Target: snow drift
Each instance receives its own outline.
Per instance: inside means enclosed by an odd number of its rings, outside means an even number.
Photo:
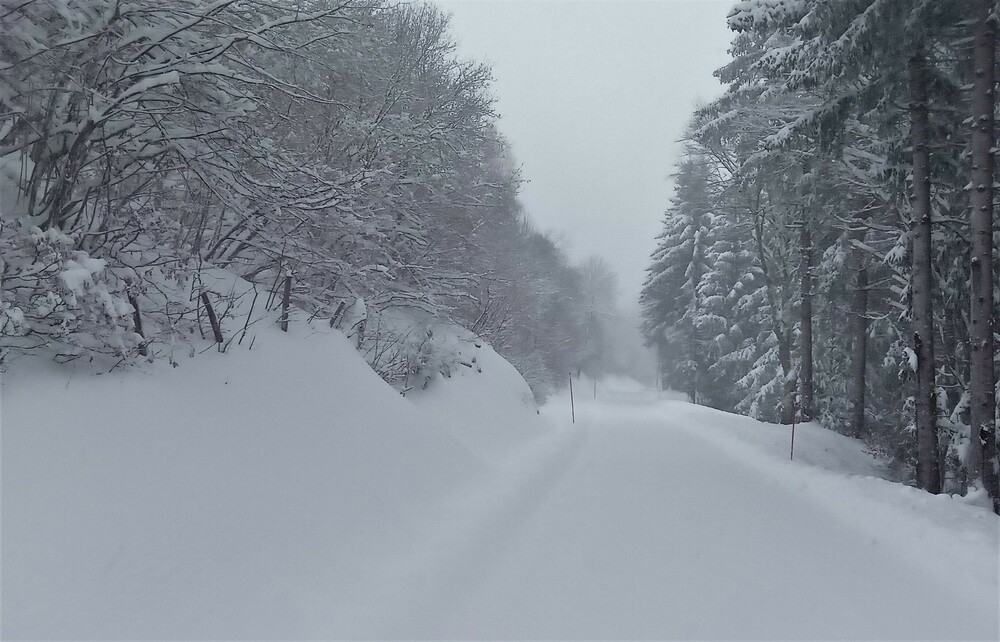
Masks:
[[[518,414],[523,431],[542,430],[526,385],[512,368],[487,346],[466,345],[478,368],[455,374],[453,381],[476,376],[477,386],[460,384],[446,391],[436,379],[416,406],[378,378],[338,331],[301,330],[299,335],[262,330],[251,350],[234,347],[227,354],[207,353],[171,369],[165,362],[95,376],[91,363],[62,365],[22,359],[2,378],[2,486],[3,636],[15,638],[295,638],[363,633],[371,627],[366,606],[378,601],[387,571],[379,570],[384,560],[396,558],[422,546],[434,506],[453,491],[479,483],[487,469],[451,426],[474,427],[476,408],[504,406],[506,419]],[[443,429],[435,414],[444,404],[450,417],[466,420]]]

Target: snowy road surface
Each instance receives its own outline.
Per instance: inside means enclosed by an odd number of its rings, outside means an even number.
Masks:
[[[838,498],[839,514],[805,493],[810,476],[797,477],[793,463],[785,480],[761,472],[761,452],[725,450],[708,437],[719,427],[703,424],[707,419],[732,417],[679,402],[649,403],[649,394],[619,394],[601,403],[583,404],[575,426],[564,426],[558,437],[508,471],[506,500],[480,503],[494,506],[494,514],[483,516],[468,542],[435,561],[443,567],[425,572],[450,594],[410,595],[403,599],[401,619],[387,622],[380,634],[395,637],[602,639],[997,639],[996,561],[986,540],[984,590],[974,595],[928,565],[913,562],[914,544],[872,524],[848,519],[850,499]],[[809,444],[809,436],[849,441],[814,427],[800,438],[803,451],[820,448],[829,455],[835,446]],[[876,484],[919,503],[928,496],[876,479],[856,479],[860,483]],[[847,453],[833,467],[865,466],[863,455]],[[983,511],[987,534],[997,520]],[[958,534],[953,546],[964,546],[967,539]]]
[[[276,329],[251,350],[204,357],[181,366],[92,376],[85,368],[38,363],[2,380],[2,638],[6,639],[221,639],[454,638],[635,639],[997,639],[999,519],[987,510],[950,496],[934,496],[879,478],[880,469],[857,442],[810,424],[798,427],[795,462],[788,462],[788,429],[668,399],[634,385],[601,383],[597,401],[578,393],[576,424],[570,424],[567,397],[556,397],[537,415],[527,386],[511,366],[488,348],[466,348],[483,370],[467,369],[405,400],[374,374],[340,334],[287,337]]]

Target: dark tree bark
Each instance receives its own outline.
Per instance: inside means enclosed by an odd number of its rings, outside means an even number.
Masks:
[[[148,350],[142,325],[142,319],[138,301],[135,295],[130,293],[128,296],[128,300],[133,309],[133,321],[135,332],[144,339],[140,344],[138,350],[139,354],[143,356],[148,356]]]
[[[211,304],[207,292],[201,292],[201,299],[205,307],[213,333],[213,336],[216,343],[223,343],[224,339],[222,333],[220,323],[212,305]]]
[[[800,274],[801,278],[800,331],[800,370],[799,374],[800,408],[801,422],[811,421],[814,416],[813,352],[812,323],[812,276],[811,272],[812,262],[812,243],[811,234],[807,222],[803,220],[800,234],[801,256]]]
[[[865,423],[866,391],[866,365],[868,322],[868,273],[866,267],[860,266],[857,273],[850,320],[852,341],[850,367],[850,378],[848,386],[848,400],[850,404],[849,429],[852,436],[860,438],[867,434]]]
[[[286,274],[284,279],[282,301],[282,311],[280,323],[281,331],[288,332],[289,316],[289,310],[291,290],[292,278],[291,274]]]
[[[346,306],[344,301],[340,301],[334,313],[330,319],[329,324],[330,328],[339,327],[341,317],[345,310]]]
[[[908,62],[910,103],[913,192],[911,206],[912,267],[910,288],[911,294],[911,314],[913,330],[913,350],[917,357],[915,398],[917,443],[917,482],[920,487],[932,493],[939,493],[941,486],[938,459],[938,433],[936,421],[932,278],[931,207],[928,106],[926,61],[918,52]]]
[[[972,442],[969,470],[971,479],[980,479],[994,502],[994,510],[1000,513],[1000,491],[996,467],[995,411],[996,407],[993,334],[993,245],[992,241],[994,162],[992,148],[995,144],[994,108],[996,29],[995,18],[991,16],[993,0],[969,0],[973,33],[973,65],[974,75],[971,100],[972,114],[971,148],[972,168],[970,199],[971,248],[970,337],[971,356],[970,371],[970,419]]]

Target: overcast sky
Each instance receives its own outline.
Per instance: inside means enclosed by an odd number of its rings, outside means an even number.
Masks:
[[[507,137],[529,183],[522,188],[522,200],[536,226],[552,233],[575,261],[595,253],[606,259],[618,273],[623,305],[637,298],[662,217],[672,193],[669,176],[680,151],[679,140],[694,107],[717,96],[722,90],[712,72],[726,62],[730,36],[724,21],[733,0],[612,0],[577,2],[526,0],[442,0],[435,3],[453,16],[451,29],[461,56],[487,62],[493,67],[501,130]]]

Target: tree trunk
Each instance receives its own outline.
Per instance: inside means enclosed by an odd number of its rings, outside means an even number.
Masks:
[[[291,290],[292,277],[291,273],[286,273],[284,280],[284,283],[282,299],[282,312],[280,320],[281,331],[288,332],[289,317],[289,310]]]
[[[811,296],[812,282],[811,270],[812,252],[812,244],[811,235],[807,222],[803,219],[800,236],[801,250],[801,294],[800,317],[800,357],[801,363],[799,375],[800,407],[800,415],[803,422],[811,421],[814,417],[813,355],[812,322],[812,300]]]
[[[757,258],[764,277],[764,285],[768,303],[772,330],[778,343],[778,355],[783,377],[781,408],[779,420],[783,425],[791,424],[794,416],[794,404],[796,385],[792,370],[791,347],[792,341],[791,332],[788,330],[783,308],[779,308],[774,285],[764,247],[764,218],[762,209],[757,210],[755,217],[753,236],[757,251]],[[782,283],[788,283],[789,276],[785,274]]]
[[[662,354],[663,350],[661,341],[657,341],[656,346],[656,389],[658,392],[663,390],[663,379],[662,375],[663,363],[663,358]]]
[[[128,300],[133,309],[133,322],[135,332],[143,339],[138,348],[139,355],[148,356],[148,351],[147,344],[142,325],[142,318],[137,298],[134,294],[130,293],[128,295]]]
[[[780,423],[787,425],[792,423],[795,415],[795,400],[796,382],[792,372],[792,354],[791,347],[792,341],[791,332],[783,331],[778,335],[779,363],[782,369],[783,377],[783,389],[782,406],[780,418]]]
[[[213,333],[213,337],[216,343],[223,343],[224,339],[221,329],[220,323],[208,296],[207,292],[201,292],[201,299],[205,307]]]
[[[970,406],[971,444],[969,470],[971,479],[981,479],[994,503],[994,510],[1000,513],[1000,501],[996,465],[995,414],[996,407],[992,310],[993,306],[992,241],[994,161],[991,149],[994,145],[995,72],[996,26],[991,14],[993,0],[970,0],[974,41],[972,66],[974,74],[971,102],[972,110],[971,152],[972,168],[970,199],[971,248],[970,337],[971,356],[970,371]]]
[[[850,322],[851,326],[850,331],[852,338],[848,400],[850,405],[849,428],[851,436],[861,438],[867,434],[865,426],[866,388],[866,365],[868,318],[868,273],[865,267],[859,266],[855,283],[855,290],[852,304]]]
[[[940,492],[941,483],[938,462],[938,434],[936,422],[934,341],[933,332],[931,212],[928,106],[925,60],[919,52],[911,58],[908,66],[909,78],[913,185],[911,231],[912,248],[911,295],[911,313],[913,329],[913,350],[917,357],[915,398],[917,443],[917,480],[919,487],[933,493]]]

